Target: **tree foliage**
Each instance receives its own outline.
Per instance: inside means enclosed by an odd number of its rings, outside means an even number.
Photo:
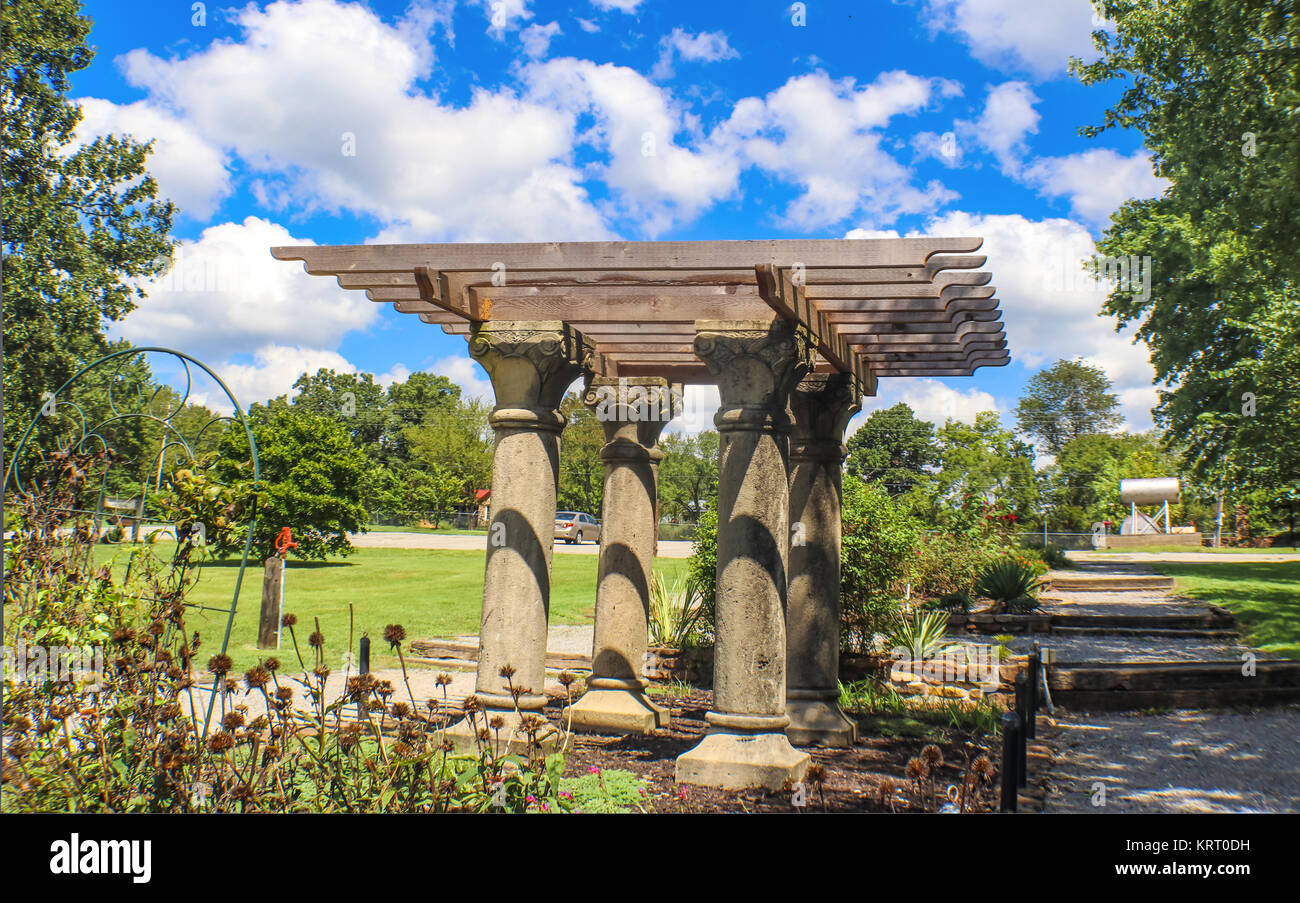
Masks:
[[[1111,392],[1111,382],[1103,369],[1077,360],[1058,360],[1052,367],[1038,371],[1028,382],[1015,411],[1018,425],[1021,432],[1039,441],[1044,450],[1053,455],[1057,454],[1071,441],[1085,435],[1108,432],[1123,423],[1117,396]]]
[[[175,210],[171,203],[157,199],[157,184],[144,168],[151,145],[109,135],[74,147],[73,138],[82,110],[67,100],[70,75],[88,66],[94,54],[86,43],[91,21],[80,15],[77,0],[7,0],[3,11],[0,98],[3,108],[3,214],[4,418],[10,424],[26,423],[43,402],[42,393],[53,392],[85,364],[109,350],[101,324],[125,316],[141,293],[136,281],[161,272],[172,248],[168,236]],[[20,431],[5,430],[5,451],[12,455]]]
[[[870,482],[880,481],[891,495],[903,494],[924,479],[928,468],[938,463],[934,424],[917,418],[909,405],[901,402],[890,408],[873,412],[848,440],[847,472]]]
[[[258,516],[253,541],[258,561],[273,556],[275,539],[283,527],[291,528],[298,547],[295,554],[306,559],[324,560],[329,554],[348,555],[353,549],[347,535],[362,529],[368,518],[361,499],[361,486],[367,470],[367,456],[354,445],[348,431],[338,420],[277,399],[266,405],[252,405],[248,417],[260,458],[261,482],[258,488]],[[221,442],[215,471],[226,483],[235,485],[248,477],[245,463],[249,458],[247,439],[242,430],[229,430]]]
[[[1119,284],[1104,304],[1121,326],[1136,324],[1136,334],[1149,345],[1161,394],[1156,416],[1180,445],[1184,464],[1199,477],[1242,487],[1280,487],[1300,477],[1300,443],[1278,440],[1300,434],[1300,259],[1294,244],[1300,229],[1300,19],[1293,4],[1266,0],[1168,0],[1159,4],[1129,0],[1106,0],[1103,11],[1116,31],[1093,36],[1103,56],[1091,65],[1075,61],[1071,67],[1085,85],[1123,79],[1128,86],[1100,124],[1083,130],[1089,137],[1111,128],[1136,129],[1153,156],[1156,173],[1171,183],[1161,198],[1128,201],[1115,212],[1097,250],[1111,258],[1149,257],[1156,272],[1149,293]]]

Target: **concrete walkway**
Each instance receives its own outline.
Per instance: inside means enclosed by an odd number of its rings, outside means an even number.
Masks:
[[[487,551],[487,534],[448,534],[375,531],[363,534],[349,534],[350,541],[358,548],[419,549]],[[658,545],[658,557],[679,559],[688,558],[692,555],[692,543],[688,541],[661,540]],[[554,545],[555,554],[566,554],[599,555],[600,543],[567,544],[557,540]]]
[[[1227,563],[1300,562],[1300,554],[1291,551],[1288,546],[1284,551],[1234,552],[1230,551],[1216,552],[1211,550],[1180,552],[1118,552],[1072,551],[1066,553],[1068,558],[1081,564],[1142,563],[1164,562],[1169,563]]]

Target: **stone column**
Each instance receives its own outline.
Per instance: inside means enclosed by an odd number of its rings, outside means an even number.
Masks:
[[[487,717],[502,716],[506,725],[493,734],[513,749],[522,744],[517,707],[525,714],[538,714],[544,705],[545,660],[558,473],[560,435],[566,420],[558,411],[565,391],[591,361],[592,345],[561,321],[492,321],[474,325],[469,336],[469,353],[489,374],[497,401],[489,419],[495,433],[491,502],[475,695],[484,705]],[[448,730],[454,742],[463,747],[474,744],[468,718]],[[510,687],[526,689],[516,702]],[[503,668],[514,669],[508,678],[501,673]]]
[[[838,707],[838,677],[840,620],[841,505],[842,499],[841,466],[847,451],[841,442],[847,422],[860,408],[851,374],[808,374],[791,393],[790,407],[793,419],[790,455],[790,517],[791,521],[787,613],[787,713],[791,721],[785,732],[794,745],[851,746],[856,738],[856,726]]]
[[[786,661],[785,615],[789,537],[788,502],[789,394],[795,383],[810,369],[812,352],[805,333],[790,321],[696,321],[695,351],[717,379],[722,403],[714,419],[720,434],[714,696],[714,709],[705,715],[711,730],[700,743],[677,759],[677,781],[733,789],[760,786],[778,790],[788,780],[800,780],[809,765],[809,756],[794,749],[784,732],[789,720],[785,713]]]
[[[584,401],[593,408],[607,438],[600,455],[604,463],[603,503],[591,677],[587,691],[572,708],[573,727],[587,731],[618,734],[645,733],[669,724],[670,712],[646,700],[642,672],[647,651],[648,617],[653,563],[656,547],[657,465],[663,454],[657,449],[658,436],[674,412],[667,380],[652,378],[636,379],[594,377],[589,383]]]

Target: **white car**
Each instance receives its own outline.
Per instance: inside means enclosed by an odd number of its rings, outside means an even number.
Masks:
[[[590,515],[584,513],[571,511],[557,511],[555,519],[555,538],[562,538],[567,544],[580,543],[587,541],[599,542],[601,526],[599,521]]]

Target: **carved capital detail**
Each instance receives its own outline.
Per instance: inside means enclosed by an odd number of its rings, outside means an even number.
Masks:
[[[488,321],[472,325],[468,339],[470,356],[484,367],[492,381],[497,403],[492,419],[494,427],[531,425],[540,428],[562,428],[564,421],[557,411],[568,385],[586,369],[590,370],[595,364],[595,346],[580,333],[561,321]]]
[[[815,373],[804,376],[790,393],[790,409],[792,418],[791,443],[791,460],[811,459],[826,461],[842,461],[847,453],[842,438],[849,421],[861,408],[861,400],[855,392],[855,381],[850,373]]]
[[[758,321],[696,321],[695,354],[707,365],[717,381],[722,404],[714,420],[719,429],[785,429],[788,425],[788,396],[795,383],[811,370],[813,363],[813,346],[805,329],[792,321],[777,320],[769,323]]]

